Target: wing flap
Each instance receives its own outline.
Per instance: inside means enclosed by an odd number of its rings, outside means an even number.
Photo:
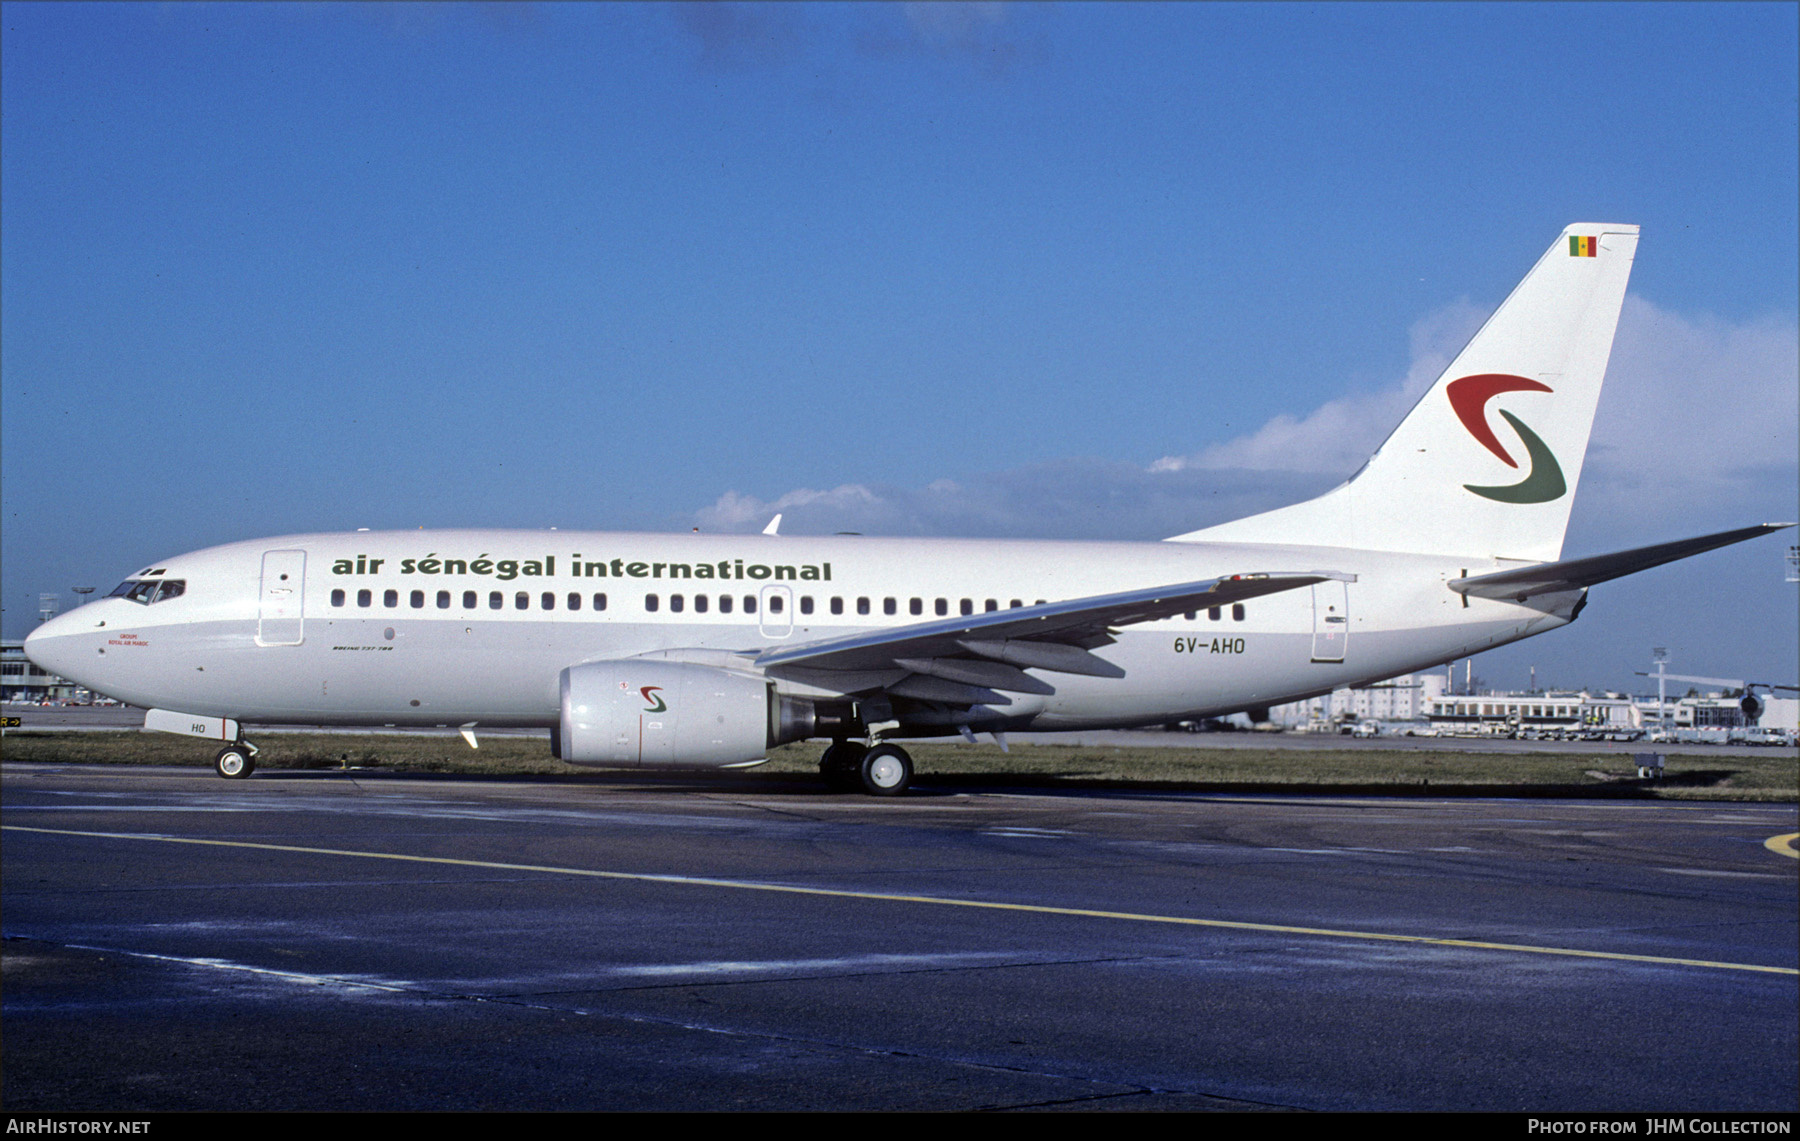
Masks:
[[[958,646],[977,656],[1026,668],[1036,668],[1059,673],[1114,678],[1124,677],[1124,670],[1079,646],[1059,643],[1024,640],[994,640],[958,639]]]
[[[1057,692],[1053,686],[1026,673],[1017,667],[1004,662],[953,658],[900,658],[896,663],[916,673],[991,689],[1048,696]]]

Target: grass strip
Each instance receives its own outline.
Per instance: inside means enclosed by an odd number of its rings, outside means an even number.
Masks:
[[[1006,753],[992,744],[908,743],[920,780],[941,786],[1199,791],[1468,796],[1536,796],[1779,802],[1800,801],[1800,762],[1789,750],[1770,750],[1767,756],[1668,753],[1662,781],[1637,780],[1629,746],[1614,753],[1514,753],[1371,749],[1146,747],[1019,744]],[[273,733],[257,735],[259,769],[377,769],[397,772],[578,778],[595,771],[552,759],[545,737],[488,736],[475,751],[455,735]],[[44,764],[211,766],[216,747],[202,740],[136,731],[56,732],[10,731],[0,738],[0,760]],[[685,779],[739,782],[760,780],[817,781],[818,744],[794,744],[772,750],[769,763],[747,773],[699,771]]]

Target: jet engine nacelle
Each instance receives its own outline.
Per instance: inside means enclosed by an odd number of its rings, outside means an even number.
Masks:
[[[764,680],[708,666],[657,660],[627,659],[587,663],[564,670],[560,677],[561,718],[556,754],[571,763],[626,767],[711,768],[754,762],[764,756],[768,748],[784,739],[783,704]]]

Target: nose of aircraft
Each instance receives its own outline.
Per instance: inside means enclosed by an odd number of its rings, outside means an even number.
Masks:
[[[25,640],[23,648],[27,658],[45,672],[90,685],[86,657],[94,657],[92,646],[82,644],[91,640],[75,636],[91,627],[93,623],[79,621],[79,610],[50,619],[31,632]]]

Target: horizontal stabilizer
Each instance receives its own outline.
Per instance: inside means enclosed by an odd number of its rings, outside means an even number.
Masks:
[[[1518,601],[1534,596],[1577,590],[1796,525],[1791,523],[1761,525],[1598,556],[1540,564],[1531,567],[1451,580],[1448,587],[1467,596]]]

